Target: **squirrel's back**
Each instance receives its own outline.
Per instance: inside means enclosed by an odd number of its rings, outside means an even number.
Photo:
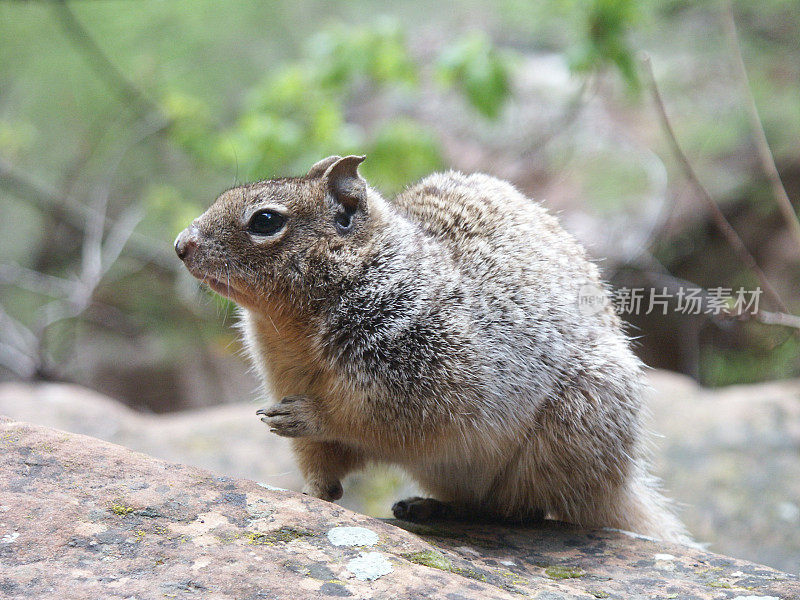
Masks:
[[[446,247],[464,277],[475,280],[479,292],[506,297],[513,296],[518,303],[521,295],[542,308],[572,311],[577,311],[577,291],[580,286],[587,283],[599,285],[599,274],[595,265],[589,261],[584,250],[572,236],[563,230],[556,218],[537,202],[524,196],[509,183],[484,174],[465,174],[450,171],[431,175],[411,186],[391,202],[405,217],[414,222],[428,235],[436,239]],[[619,326],[619,321],[609,307],[598,314],[603,324],[615,328]]]
[[[524,196],[509,183],[481,173],[467,175],[454,171],[431,174],[399,194],[392,202],[406,217],[420,225],[425,233],[438,239],[448,246],[456,261],[463,265],[478,267],[495,263],[504,265],[502,270],[515,267],[509,260],[524,267],[546,260],[548,271],[557,267],[575,273],[585,270],[585,251],[559,225],[557,219],[538,203]]]
[[[397,196],[392,203],[402,214],[447,249],[467,291],[473,324],[481,333],[477,341],[483,345],[481,355],[495,372],[509,372],[502,385],[512,386],[525,395],[547,396],[553,388],[579,376],[591,376],[597,385],[611,389],[628,386],[639,379],[639,362],[630,350],[619,319],[609,303],[595,311],[585,311],[579,304],[580,289],[587,284],[599,294],[605,294],[598,270],[578,243],[543,206],[519,193],[511,184],[483,174],[465,174],[452,171],[430,175]],[[610,364],[613,375],[604,381]]]

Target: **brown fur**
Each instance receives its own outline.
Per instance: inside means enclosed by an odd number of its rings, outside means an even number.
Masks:
[[[577,308],[577,288],[586,282],[600,286],[597,269],[551,215],[504,182],[483,175],[439,174],[428,177],[387,203],[356,172],[362,157],[331,157],[315,165],[306,177],[258,182],[226,191],[175,243],[190,272],[243,306],[243,328],[249,351],[272,396],[283,399],[261,412],[273,431],[291,438],[309,493],[332,501],[342,495],[341,478],[371,460],[402,465],[428,492],[460,514],[480,513],[510,519],[534,518],[543,514],[588,526],[608,526],[684,542],[686,534],[646,470],[641,421],[642,370],[620,328],[619,320],[610,308],[585,316]],[[275,235],[254,234],[248,220],[254,212],[270,209],[285,215],[285,226]],[[432,514],[437,504],[416,499],[395,506],[404,515]]]

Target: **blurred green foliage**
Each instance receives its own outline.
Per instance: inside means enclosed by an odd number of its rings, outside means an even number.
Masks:
[[[653,138],[643,97],[625,93],[642,89],[636,61],[639,51],[651,52],[679,136],[713,194],[729,194],[738,188],[767,215],[775,208],[768,195],[741,186],[743,177],[762,191],[764,182],[741,166],[753,151],[741,96],[730,81],[730,57],[718,23],[723,5],[679,0],[565,0],[379,4],[365,0],[252,3],[238,0],[222,4],[209,0],[68,2],[69,9],[99,50],[152,109],[155,125],[133,108],[73,34],[54,4],[0,2],[0,160],[41,188],[33,194],[8,185],[1,188],[0,263],[14,263],[53,276],[75,279],[81,268],[82,234],[59,213],[67,204],[89,206],[106,193],[109,219],[119,218],[127,208],[141,202],[145,216],[137,228],[140,247],[150,245],[154,253],[169,254],[172,238],[224,188],[246,180],[303,173],[316,161],[329,154],[367,153],[361,172],[387,195],[432,171],[448,167],[458,152],[424,112],[428,104],[451,107],[467,116],[473,143],[502,147],[519,118],[516,82],[526,58],[551,53],[561,57],[577,79],[601,81],[610,106],[617,100],[643,136]],[[226,302],[197,306],[181,274],[128,249],[96,291],[106,322],[95,314],[79,323],[78,335],[114,334],[119,322],[164,349],[232,333],[213,317],[229,310]],[[768,3],[740,0],[734,6],[754,95],[775,157],[782,164],[796,164],[800,124],[800,48],[800,2],[791,0]],[[647,175],[628,156],[606,148],[551,164],[544,158],[532,180],[558,181],[560,168],[580,172],[583,200],[594,213],[612,213],[644,196]],[[710,347],[702,352],[708,382],[731,381],[734,372],[748,379],[773,371],[740,368],[736,358]],[[52,298],[4,284],[0,290],[1,304],[24,324]],[[782,374],[794,369],[789,349],[774,361]],[[70,344],[52,343],[65,351],[54,358],[69,370]],[[765,361],[760,348],[749,355],[755,365]],[[683,247],[663,252],[685,257]],[[66,326],[51,334],[70,337]]]
[[[502,52],[495,48],[488,36],[482,33],[472,33],[445,49],[439,60],[438,68],[441,81],[462,91],[472,106],[485,117],[496,118],[510,93],[511,67],[511,60],[507,52]]]
[[[708,386],[723,386],[748,383],[758,381],[789,378],[797,376],[797,358],[800,354],[800,342],[795,338],[784,335],[782,341],[776,344],[769,341],[772,336],[761,327],[756,326],[752,333],[754,338],[760,341],[745,348],[720,348],[710,344],[704,346],[701,351],[701,380]]]
[[[628,40],[629,32],[634,25],[640,9],[640,3],[633,0],[591,0],[585,18],[585,38],[577,48],[572,59],[572,68],[579,73],[585,73],[595,71],[610,65],[616,68],[630,88],[638,90],[640,83],[634,52]]]
[[[348,110],[358,111],[361,98],[373,99],[380,94],[401,94],[409,104],[420,100],[421,65],[411,54],[402,28],[395,20],[383,19],[373,26],[349,27],[339,24],[312,36],[299,59],[278,65],[248,93],[244,108],[232,126],[217,132],[209,118],[208,108],[197,99],[178,92],[169,93],[162,104],[172,123],[171,132],[175,140],[191,154],[220,168],[266,177],[301,172],[320,157],[335,154],[366,153],[369,158],[362,169],[366,177],[390,194],[429,172],[443,168],[444,162],[438,140],[423,124],[408,116],[401,115],[388,119],[369,133],[362,125],[347,119]],[[509,81],[510,57],[496,50],[486,36],[469,35],[444,47],[439,63],[442,80],[460,90],[474,109],[486,117],[497,118],[510,94]]]

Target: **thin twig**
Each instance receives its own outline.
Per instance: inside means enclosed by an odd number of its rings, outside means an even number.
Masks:
[[[34,360],[26,354],[13,346],[0,340],[0,365],[13,372],[22,379],[27,380],[32,379],[35,375],[37,371],[37,366]]]
[[[587,104],[586,95],[587,90],[592,86],[592,78],[583,79],[581,86],[567,103],[565,108],[561,115],[555,117],[549,127],[540,135],[535,139],[531,141],[519,152],[519,156],[524,159],[532,159],[539,155],[552,140],[559,135],[562,135],[577,119]]]
[[[55,215],[77,232],[83,232],[88,218],[96,213],[94,209],[76,200],[72,200],[61,195],[58,191],[22,172],[0,158],[0,187],[13,195],[30,201],[43,211]],[[130,248],[134,256],[141,260],[152,263],[165,270],[171,272],[177,271],[179,265],[169,247],[161,242],[138,232],[133,232],[130,241]],[[105,220],[106,228],[113,227],[117,220],[108,216]]]
[[[64,197],[56,190],[46,183],[34,180],[29,174],[25,173],[0,157],[0,188],[12,195],[30,202],[42,211],[53,215],[59,220],[67,224],[76,231],[82,231],[85,224],[86,215],[91,211],[87,206]]]
[[[35,324],[31,331],[33,342],[27,349],[15,344],[21,352],[30,356],[36,365],[32,375],[49,374],[48,330],[56,323],[80,317],[91,307],[96,290],[119,257],[141,219],[143,212],[140,205],[131,206],[109,227],[108,208],[113,179],[128,152],[140,142],[161,129],[163,125],[161,121],[146,123],[134,140],[119,150],[102,181],[92,189],[90,208],[77,202],[81,208],[83,238],[79,276],[73,280],[61,280],[66,286],[66,294],[54,295],[55,299],[43,305],[36,311]],[[71,205],[77,203],[68,197],[67,202]],[[40,278],[37,283],[44,283]]]
[[[714,297],[709,290],[691,281],[676,277],[665,270],[653,257],[649,264],[628,263],[628,267],[638,270],[651,283],[663,286],[672,296],[676,296],[681,289],[696,289],[701,291],[699,298],[701,302],[700,308],[704,310],[708,306],[703,306],[703,301],[707,305],[710,298]],[[800,330],[800,316],[781,312],[766,311],[760,309],[750,312],[711,314],[704,312],[698,314],[706,318],[719,317],[744,321],[756,321],[762,324],[787,327]],[[650,270],[655,267],[659,270]]]
[[[44,305],[38,312],[35,334],[38,341],[37,353],[40,365],[47,365],[47,331],[54,323],[79,317],[91,307],[96,290],[109,270],[118,258],[141,218],[141,210],[137,207],[131,207],[104,238],[102,224],[105,219],[105,201],[96,206],[98,216],[94,227],[88,223],[83,246],[81,272],[68,298],[54,301]]]
[[[2,324],[2,330],[3,335],[8,341],[10,345],[16,348],[28,356],[38,343],[35,335],[29,328],[6,312],[2,305],[0,305],[0,324]]]
[[[744,92],[747,103],[747,112],[755,139],[755,143],[761,165],[767,177],[775,199],[798,249],[800,249],[800,222],[791,202],[783,185],[765,134],[752,91],[743,58],[739,41],[732,6],[728,1],[725,13],[725,25],[726,35],[737,69],[740,82]]]
[[[77,18],[70,8],[66,0],[54,0],[53,7],[55,14],[70,42],[78,48],[95,73],[122,100],[124,107],[137,116],[142,117],[157,115],[164,123],[164,127],[157,132],[175,144],[174,140],[168,134],[168,128],[173,122],[167,120],[159,103],[151,99],[124,74],[109,58],[88,30]],[[206,167],[216,167],[207,161],[203,161]],[[218,127],[222,125],[219,121],[215,123]],[[175,148],[182,150],[179,145]]]
[[[647,84],[652,96],[663,128],[665,132],[672,151],[686,178],[706,205],[715,224],[726,239],[744,265],[755,274],[766,293],[780,310],[785,313],[790,313],[789,309],[757,263],[755,259],[749,251],[741,238],[731,225],[709,193],[699,180],[692,166],[678,142],[665,108],[657,83],[653,74],[651,62],[649,56],[645,56],[643,61],[645,73],[647,77]]]
[[[769,325],[777,325],[796,329],[800,331],[800,317],[790,314],[777,312],[763,311],[759,311],[751,316],[753,318],[761,323]]]
[[[13,285],[21,289],[37,294],[54,298],[62,298],[68,296],[73,285],[72,281],[33,270],[14,263],[1,263],[0,268],[0,284],[7,285]]]
[[[93,69],[101,79],[105,81],[113,91],[117,93],[127,106],[137,114],[160,113],[159,106],[149,99],[132,83],[121,72],[109,59],[89,33],[77,19],[67,4],[65,0],[58,0],[52,5],[66,34],[75,45],[80,48]]]
[[[108,233],[102,248],[101,257],[101,276],[104,278],[110,269],[116,262],[132,235],[135,229],[142,220],[144,216],[144,209],[139,205],[134,205],[125,210]]]

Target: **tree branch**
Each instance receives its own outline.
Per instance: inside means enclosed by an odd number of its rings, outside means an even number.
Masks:
[[[0,263],[0,284],[13,285],[33,293],[54,298],[62,298],[69,295],[73,282],[69,280],[35,271],[14,263]]]
[[[34,360],[27,355],[16,348],[10,345],[0,341],[0,365],[11,371],[24,380],[29,380],[33,378],[37,371],[37,366]]]
[[[686,178],[706,205],[714,222],[744,265],[755,274],[764,290],[781,312],[790,313],[789,309],[757,263],[739,235],[733,228],[709,193],[701,183],[678,141],[666,112],[664,104],[652,70],[652,66],[649,56],[645,56],[643,61],[646,78],[646,84],[651,94],[658,113],[661,124],[673,153]]]
[[[777,312],[759,311],[750,317],[763,324],[783,326],[800,330],[800,317],[790,314]]]
[[[96,215],[96,210],[82,203],[63,196],[56,190],[25,175],[0,158],[0,187],[17,197],[31,201],[40,210],[53,213],[61,220],[78,232],[84,232],[87,220]],[[177,271],[178,263],[169,249],[160,250],[163,244],[159,241],[138,232],[133,232],[130,238],[130,247],[133,255],[143,261],[152,263],[169,272]],[[105,221],[105,228],[113,227],[117,221],[106,216]]]
[[[65,33],[75,45],[79,47],[94,71],[120,98],[134,112],[142,116],[154,112],[160,114],[160,108],[143,94],[135,85],[131,83],[109,59],[82,24],[78,21],[65,0],[58,0],[52,4]]]
[[[725,14],[725,24],[726,36],[734,58],[739,78],[747,103],[747,112],[755,138],[755,143],[762,168],[767,177],[775,199],[792,236],[800,250],[800,222],[783,185],[767,140],[765,133],[752,92],[737,33],[732,5],[729,0]]]

